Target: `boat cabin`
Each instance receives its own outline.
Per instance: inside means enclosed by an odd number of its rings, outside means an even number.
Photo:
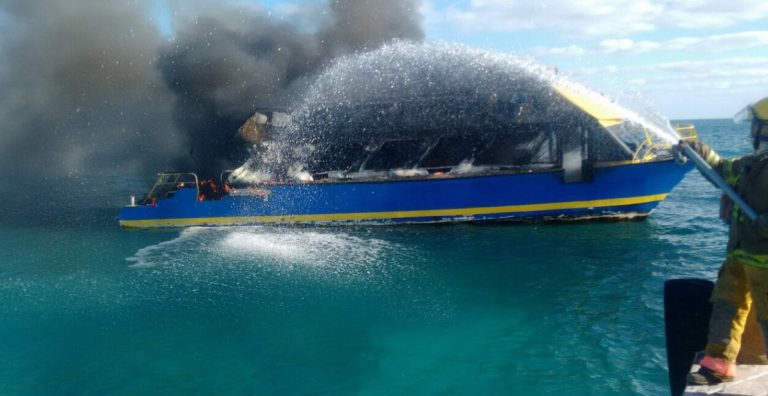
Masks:
[[[509,115],[508,109],[474,113],[464,116],[453,125],[430,127],[428,122],[401,123],[409,117],[400,116],[398,125],[390,125],[385,122],[362,122],[367,117],[358,117],[358,113],[371,114],[386,114],[386,109],[371,105],[363,106],[358,105],[351,109],[334,109],[333,114],[351,115],[341,121],[334,119],[324,121],[333,124],[335,140],[311,140],[310,149],[293,161],[301,163],[303,170],[312,175],[313,180],[334,179],[354,179],[374,177],[395,177],[500,172],[565,171],[565,182],[589,181],[595,166],[625,162],[638,162],[670,154],[654,143],[650,133],[640,125],[632,122],[620,121],[607,126],[587,114],[579,113],[554,119],[529,117],[521,119]]]

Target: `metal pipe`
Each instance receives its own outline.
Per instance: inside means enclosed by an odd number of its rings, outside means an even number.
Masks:
[[[725,193],[734,203],[740,207],[742,212],[752,221],[757,221],[758,215],[733,189],[733,188],[724,181],[701,156],[700,156],[686,143],[683,140],[680,144],[683,150],[683,152],[694,164],[697,167],[704,177]]]

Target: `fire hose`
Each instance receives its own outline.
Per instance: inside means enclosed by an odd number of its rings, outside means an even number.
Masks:
[[[734,203],[740,207],[742,212],[752,221],[757,221],[759,216],[737,192],[719,176],[709,164],[684,141],[681,141],[679,144],[685,156],[692,161],[705,178],[725,193]]]

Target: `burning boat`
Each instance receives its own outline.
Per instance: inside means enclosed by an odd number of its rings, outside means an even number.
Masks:
[[[481,106],[485,111],[473,114],[480,122],[471,128],[411,131],[407,136],[387,135],[383,140],[363,133],[358,138],[312,150],[303,156],[300,171],[287,171],[278,179],[243,177],[254,172],[244,168],[222,174],[220,181],[200,180],[195,173],[163,173],[145,197],[122,209],[118,219],[123,227],[169,227],[203,225],[233,225],[275,223],[427,223],[516,220],[529,221],[556,221],[598,219],[641,219],[649,215],[692,167],[675,163],[668,142],[656,136],[641,124],[625,119],[613,108],[564,86],[552,85],[552,94],[558,94],[559,111],[534,111],[536,104],[518,97],[494,98]],[[401,102],[396,110],[389,104],[367,104],[368,109],[355,108],[353,113],[382,113],[382,109],[401,112],[409,104]],[[689,126],[676,129],[689,138],[695,131]],[[346,128],[365,128],[346,119]]]
[[[148,194],[120,211],[119,220],[123,227],[158,227],[278,223],[426,223],[517,220],[534,221],[600,219],[640,219],[648,216],[692,167],[675,163],[670,148],[680,137],[668,123],[651,123],[589,90],[560,78],[554,71],[507,56],[455,45],[398,43],[358,56],[342,59],[319,76],[289,109],[290,117],[285,114],[255,114],[237,134],[250,148],[250,160],[230,173],[206,170],[207,176],[220,174],[219,180],[200,180],[194,173],[163,173]],[[696,135],[692,127],[677,129],[687,135]]]

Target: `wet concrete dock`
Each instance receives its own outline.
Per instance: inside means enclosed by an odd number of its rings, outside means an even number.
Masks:
[[[738,395],[743,396],[768,396],[768,366],[762,365],[739,365],[737,368],[737,379],[731,382],[708,386],[690,386],[686,387],[684,395],[688,396],[701,395],[723,395],[734,396]],[[699,369],[699,365],[693,365],[690,372],[694,372]]]

